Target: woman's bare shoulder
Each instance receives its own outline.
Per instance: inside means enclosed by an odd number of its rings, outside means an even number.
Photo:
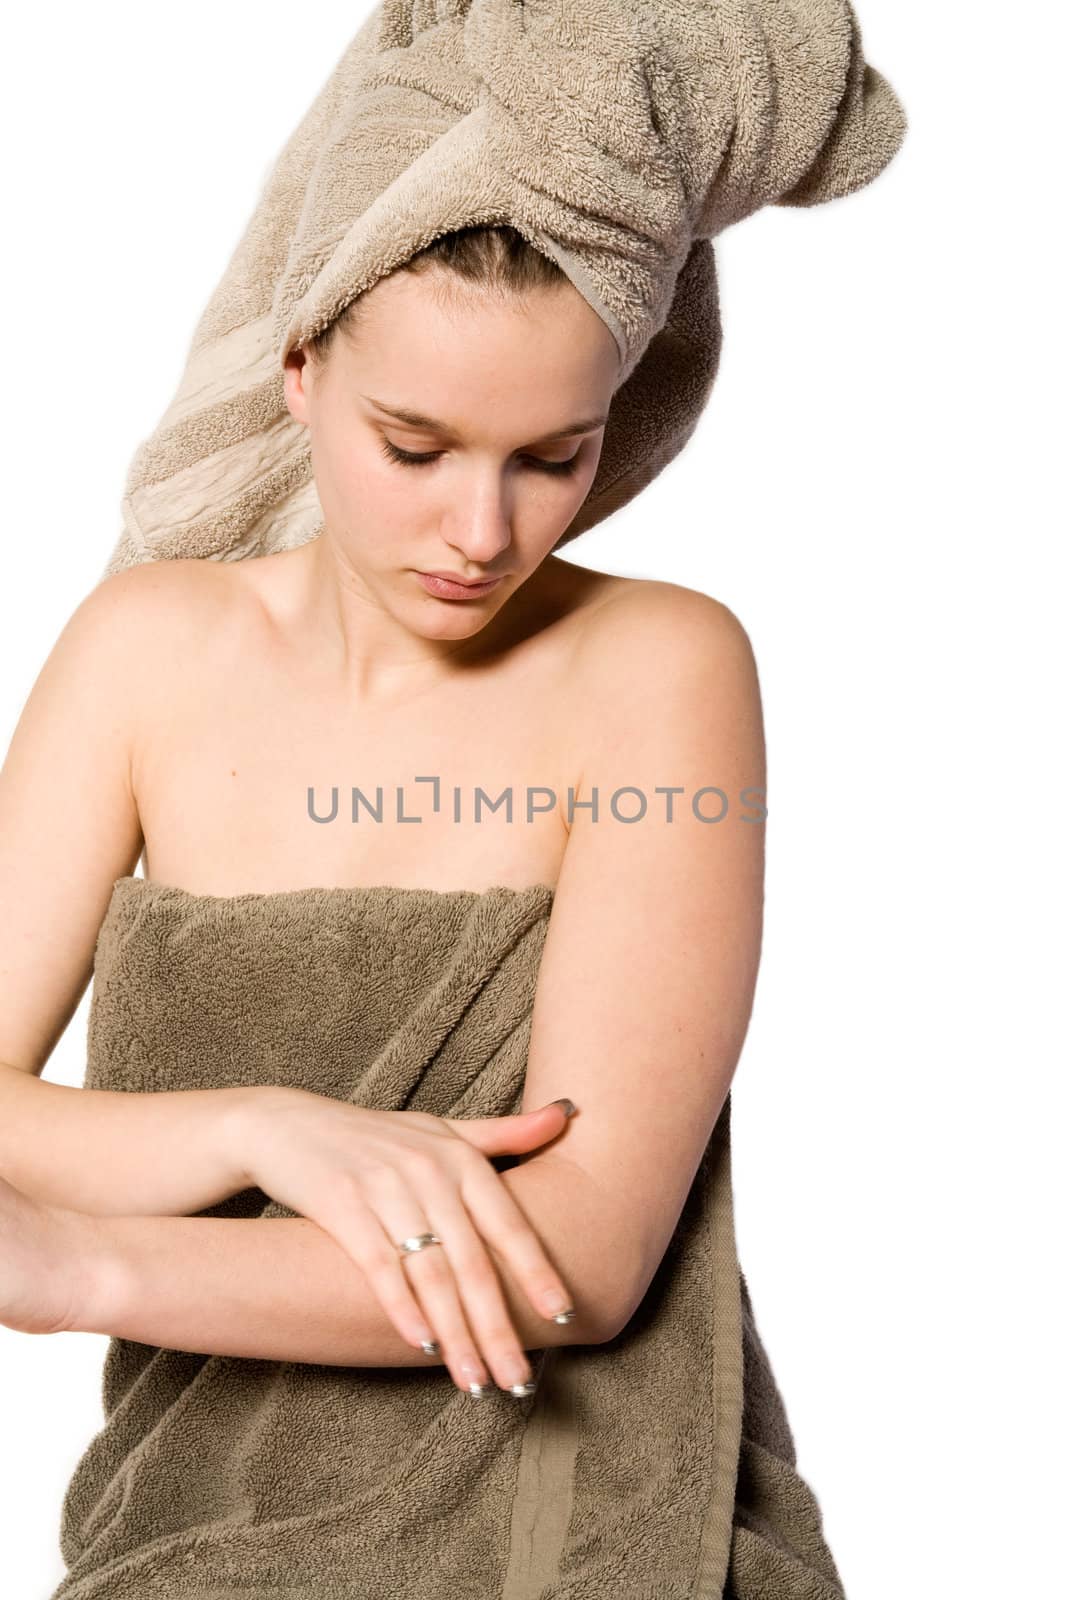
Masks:
[[[606,667],[609,671],[624,659],[632,671],[643,658],[650,668],[655,660],[669,658],[684,661],[688,655],[730,641],[748,646],[748,636],[739,618],[725,603],[706,593],[671,581],[598,574],[594,577],[606,580],[596,589],[593,601],[580,612],[582,657],[594,671]]]
[[[132,626],[142,619],[153,630],[171,623],[176,629],[209,626],[216,620],[215,607],[236,604],[244,587],[235,582],[232,565],[199,558],[183,558],[176,560],[153,560],[127,568],[104,579],[99,588],[110,593],[113,603],[127,615]]]
[[[123,630],[128,648],[135,651],[144,673],[188,673],[197,663],[205,664],[211,647],[228,635],[242,614],[253,615],[255,602],[251,586],[234,570],[236,565],[198,558],[144,562],[110,576],[98,587],[109,592],[110,603]]]

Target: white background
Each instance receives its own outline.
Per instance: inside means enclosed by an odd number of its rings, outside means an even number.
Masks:
[[[674,465],[631,506],[565,550],[568,560],[707,590],[744,621],[759,660],[770,758],[765,949],[754,1015],[734,1087],[734,1169],[739,1249],[767,1347],[850,1600],[1051,1594],[1059,1555],[1062,1324],[1052,1316],[1064,1243],[1050,1174],[1062,1165],[1063,794],[1062,491],[1052,461],[1063,440],[1061,282],[1062,142],[1052,116],[1063,43],[1027,9],[860,1],[866,55],[899,89],[912,123],[903,151],[871,187],[826,207],[765,210],[717,240],[725,335],[721,372],[697,434]],[[177,11],[129,4],[16,6],[2,18],[4,418],[6,452],[0,630],[0,731],[4,747],[48,649],[112,551],[127,462],[173,394],[196,318],[220,276],[272,162],[368,8],[189,0]],[[27,1336],[0,1328],[2,1586],[16,1600],[44,1600],[62,1575],[56,1535],[61,1497],[78,1457],[99,1425],[103,1335]],[[54,1082],[82,1081],[89,994],[44,1072]]]

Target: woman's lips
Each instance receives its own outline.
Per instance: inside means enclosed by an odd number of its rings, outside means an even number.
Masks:
[[[416,574],[427,592],[438,597],[454,599],[474,599],[491,591],[502,579],[502,575],[477,584],[468,585],[416,570]]]

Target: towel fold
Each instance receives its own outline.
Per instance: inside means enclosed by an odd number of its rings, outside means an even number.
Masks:
[[[538,1391],[525,1401],[494,1391],[476,1402],[459,1392],[446,1368],[353,1368],[196,1354],[112,1338],[103,1365],[103,1425],[80,1459],[63,1501],[60,1546],[69,1571],[51,1600],[203,1600],[284,1594],[288,1600],[349,1600],[356,1594],[423,1600],[713,1600],[842,1600],[814,1494],[797,1472],[792,1437],[735,1252],[727,1099],[664,1257],[631,1323],[610,1343],[529,1352]],[[366,887],[213,897],[130,877],[118,878],[97,939],[86,1087],[141,1092],[273,1083],[301,1087],[359,1105],[460,1117],[500,1116],[521,1109],[534,996],[554,892],[547,885],[476,892]],[[293,1212],[252,1188],[199,1215],[282,1218]]]
[[[246,228],[195,329],[183,374],[169,408],[131,461],[122,502],[123,528],[104,575],[143,561],[188,557],[229,560],[303,545],[323,529],[306,431],[286,410],[282,375],[285,356],[331,321],[349,301],[445,232],[484,223],[509,223],[556,261],[615,336],[623,364],[594,482],[557,548],[631,500],[675,457],[692,434],[715,379],[722,343],[713,237],[764,205],[809,206],[848,194],[875,179],[897,152],[907,131],[903,106],[886,79],[864,60],[859,24],[848,0],[662,0],[629,6],[596,0],[385,0],[369,14],[272,166]]]

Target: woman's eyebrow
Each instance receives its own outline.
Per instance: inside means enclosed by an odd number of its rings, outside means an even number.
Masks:
[[[458,436],[448,424],[405,407],[392,407],[369,395],[360,396],[386,414],[412,427],[439,433],[445,437],[454,438]],[[545,443],[555,440],[594,431],[607,423],[608,419],[606,415],[582,419],[541,436],[530,443]]]

